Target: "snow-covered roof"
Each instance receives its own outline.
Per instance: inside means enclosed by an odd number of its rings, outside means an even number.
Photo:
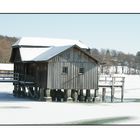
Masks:
[[[60,39],[46,38],[28,37],[22,37],[22,38],[18,40],[15,44],[12,45],[13,48],[19,48],[21,59],[21,61],[46,61],[48,60],[71,47],[75,46],[83,51],[82,50],[81,48],[88,49],[88,47],[80,41],[78,40]],[[98,61],[88,54],[86,55],[89,55],[93,59],[97,61]],[[86,53],[85,51],[84,53]]]
[[[13,64],[1,63],[0,64],[0,70],[13,70],[14,69],[14,65]]]
[[[19,39],[16,43],[11,46],[14,47],[26,47],[24,46],[33,47],[37,46],[40,47],[47,47],[54,46],[56,47],[61,46],[76,45],[77,45],[81,48],[88,48],[86,45],[79,40],[64,39],[48,38],[31,37],[30,37],[23,37]]]
[[[62,46],[60,47],[53,47],[49,49],[43,53],[34,58],[34,61],[46,61],[50,59],[64,51],[72,47],[73,46]]]
[[[52,48],[51,47],[47,48],[26,48],[22,47],[24,48],[20,48],[20,52],[22,61],[33,61],[35,57],[36,58],[37,57],[48,50]]]
[[[62,52],[68,49],[69,48],[73,47],[71,46],[59,46],[61,47],[57,47],[41,48],[20,48],[20,52],[22,61],[46,61],[57,55]]]

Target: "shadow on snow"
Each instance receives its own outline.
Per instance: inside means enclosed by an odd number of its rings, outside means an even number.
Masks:
[[[18,102],[21,101],[19,102],[24,101],[32,101],[32,100],[25,98],[14,97],[12,93],[6,92],[0,92],[0,102],[1,102],[4,101],[2,102],[8,101],[10,101],[13,102],[11,101]]]
[[[68,124],[77,125],[98,125],[109,124],[113,123],[114,125],[116,123],[117,125],[117,122],[121,122],[122,121],[134,119],[133,117],[125,116],[121,117],[112,117],[97,119],[91,119],[81,120],[73,122],[68,123]]]

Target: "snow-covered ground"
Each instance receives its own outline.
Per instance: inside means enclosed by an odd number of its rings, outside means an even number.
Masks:
[[[28,99],[16,98],[12,96],[12,92],[13,88],[12,84],[4,83],[0,83],[0,124],[55,124],[140,124],[140,76],[136,75],[127,75],[125,80],[125,84],[124,101],[122,104],[120,101],[120,91],[116,90],[115,96],[116,98],[114,103],[110,103],[110,99],[105,103],[73,103],[42,102],[33,101]],[[110,92],[108,92],[108,96],[110,96]]]

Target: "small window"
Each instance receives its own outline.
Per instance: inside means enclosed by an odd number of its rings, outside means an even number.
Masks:
[[[63,67],[62,72],[64,74],[68,74],[68,67]]]
[[[79,74],[84,74],[84,68],[79,68]]]

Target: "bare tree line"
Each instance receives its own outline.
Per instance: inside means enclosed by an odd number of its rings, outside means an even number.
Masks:
[[[101,66],[101,70],[102,74],[105,68],[107,73],[108,69],[112,66],[116,67],[115,73],[118,73],[118,69],[117,71],[118,66],[121,66],[122,68],[122,73],[124,73],[124,69],[124,67],[128,67],[127,73],[126,71],[125,73],[130,74],[138,74],[140,71],[140,51],[137,52],[136,55],[132,54],[127,54],[123,52],[119,51],[106,49],[102,49],[99,51],[98,49],[92,48],[90,51],[91,55],[95,57],[100,61]]]
[[[0,35],[0,63],[9,63],[10,56],[11,54],[11,49],[12,51],[11,45],[17,41],[17,38],[16,37],[12,37],[4,36]]]
[[[122,72],[125,65],[126,66],[128,67],[128,74],[134,74],[139,72],[140,68],[140,51],[137,52],[136,55],[132,54],[127,54],[123,52],[114,50],[104,49],[99,50],[95,48],[91,48],[93,49],[87,50],[91,52],[89,53],[100,61],[101,71],[105,69],[107,70],[112,66],[116,67],[116,74],[117,72],[117,66],[122,66]],[[17,41],[19,39],[15,37],[11,37],[5,36],[0,35],[0,63],[9,63],[9,61],[11,53],[11,45]],[[133,69],[133,71],[130,70]]]

